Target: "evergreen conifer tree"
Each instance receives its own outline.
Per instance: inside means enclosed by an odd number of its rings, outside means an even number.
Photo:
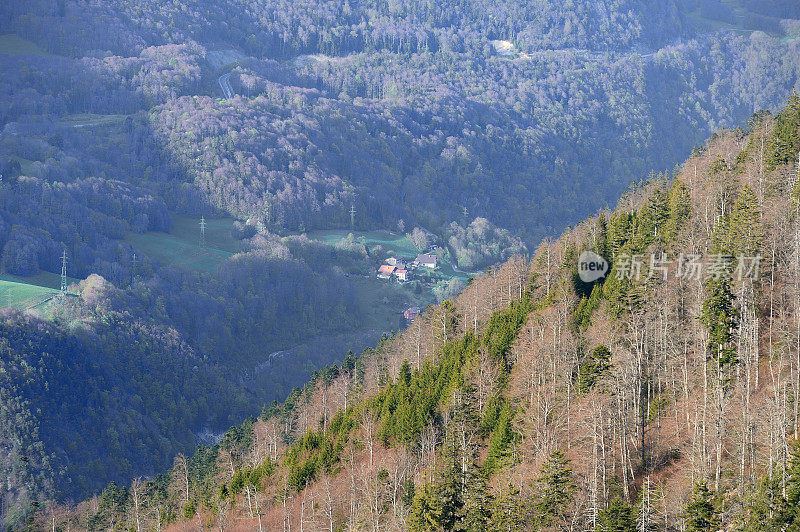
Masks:
[[[668,206],[669,212],[663,235],[664,244],[669,244],[673,242],[683,225],[691,214],[691,198],[690,200],[688,189],[684,183],[676,178],[668,194]]]
[[[520,492],[514,485],[509,483],[507,487],[494,498],[491,508],[491,528],[498,531],[509,532],[520,530],[525,520],[525,505],[521,497]]]
[[[633,510],[630,505],[619,498],[615,498],[609,506],[609,507],[598,512],[597,520],[597,524],[595,528],[596,532],[636,532],[636,522]]]
[[[534,502],[535,520],[540,526],[545,527],[559,523],[564,519],[567,510],[572,501],[572,497],[576,490],[576,486],[572,478],[572,472],[569,461],[561,450],[556,450],[549,454],[540,471],[540,476],[536,481],[538,489]]]
[[[686,532],[713,532],[718,530],[721,524],[719,517],[719,513],[714,504],[714,494],[705,481],[701,481],[696,484],[690,499],[685,507],[685,511],[683,515]]]

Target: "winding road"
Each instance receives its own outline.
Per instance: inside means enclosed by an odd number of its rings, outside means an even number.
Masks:
[[[230,79],[231,73],[226,73],[218,78],[218,82],[223,92],[226,99],[232,98],[235,94],[232,87],[230,83]]]

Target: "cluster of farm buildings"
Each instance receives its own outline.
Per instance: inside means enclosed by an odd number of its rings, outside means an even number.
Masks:
[[[425,253],[418,255],[412,262],[407,263],[402,260],[395,257],[390,257],[386,259],[382,265],[378,268],[377,275],[378,279],[395,279],[399,282],[404,282],[410,280],[413,271],[422,268],[433,270],[437,267],[437,255]]]

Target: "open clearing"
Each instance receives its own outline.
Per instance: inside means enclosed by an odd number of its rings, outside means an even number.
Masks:
[[[206,55],[206,59],[214,70],[218,71],[233,63],[244,60],[248,57],[240,52],[231,48],[221,47],[223,48],[208,50]]]
[[[61,279],[60,275],[43,270],[32,276],[24,277],[8,274],[0,274],[0,308],[9,307],[27,309],[38,306],[58,293],[60,289]],[[80,279],[67,276],[68,285],[79,283]]]
[[[206,219],[205,247],[200,247],[200,218],[181,215],[173,215],[173,230],[169,233],[154,232],[142,233],[128,233],[125,239],[133,248],[165,265],[172,265],[209,272],[213,272],[218,265],[238,251],[238,243],[232,236],[230,231],[234,220],[230,218]]]
[[[27,309],[36,306],[59,293],[57,290],[40,286],[8,280],[4,276],[0,281],[0,308],[5,308],[9,307],[21,309]]]
[[[82,114],[74,114],[66,116],[61,123],[67,126],[78,128],[97,126],[103,126],[116,125],[122,123],[129,116],[122,114],[111,114],[107,115],[88,113],[84,113]]]
[[[385,231],[368,231],[364,232],[343,230],[319,230],[306,233],[310,239],[333,245],[342,240],[348,238],[352,233],[354,242],[363,244],[372,257],[382,260],[390,256],[394,256],[408,260],[412,260],[421,252],[410,240],[406,235]],[[439,267],[435,270],[426,274],[442,280],[448,280],[454,277],[465,279],[473,275],[471,272],[457,271],[451,266],[449,253],[442,248],[438,248],[433,252],[439,259]]]
[[[388,256],[392,255],[408,259],[415,258],[419,251],[406,236],[386,231],[369,231],[365,232],[342,230],[320,230],[307,233],[308,238],[333,245],[352,234],[355,242],[363,244],[371,256],[377,253],[382,253]]]
[[[780,19],[749,11],[742,0],[721,0],[717,12],[705,11],[699,7],[690,13],[690,17],[699,22],[707,24],[715,31],[731,31],[749,35],[754,31],[764,31],[774,36],[786,38],[785,29],[781,27]]]
[[[32,42],[22,38],[15,34],[5,34],[0,36],[0,54],[11,55],[50,55],[43,51],[39,46]]]
[[[231,230],[235,220],[231,218],[205,218],[206,225],[205,232],[206,245],[211,248],[232,254],[239,252],[239,241],[232,236]],[[172,214],[173,226],[170,234],[188,243],[199,245],[200,233],[200,217]]]

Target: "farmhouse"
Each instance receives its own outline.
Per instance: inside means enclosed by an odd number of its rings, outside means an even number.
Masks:
[[[416,261],[419,266],[426,267],[434,270],[437,266],[437,256],[432,254],[421,254],[416,257]]]
[[[377,277],[381,279],[390,279],[396,270],[395,266],[390,265],[386,264],[382,264],[378,270]]]
[[[420,311],[420,307],[410,307],[403,312],[403,315],[406,320],[410,322],[413,322],[415,318],[419,315]]]
[[[408,270],[403,268],[398,268],[394,271],[394,275],[397,277],[398,281],[407,281],[408,279]]]

